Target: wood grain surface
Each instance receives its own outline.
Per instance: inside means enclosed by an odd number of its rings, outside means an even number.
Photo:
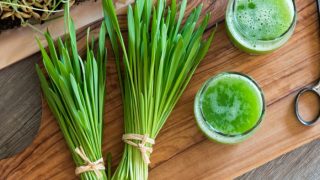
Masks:
[[[311,143],[303,146],[287,154],[283,155],[276,159],[254,170],[247,173],[236,179],[237,180],[253,180],[251,179],[258,180],[268,179],[279,180],[302,180],[300,179],[309,180],[318,180],[320,176],[320,144],[320,140],[316,140]]]
[[[237,50],[229,41],[225,31],[225,24],[221,22],[212,47],[198,69],[187,89],[160,134],[156,141],[155,150],[151,157],[150,179],[230,179],[238,176],[302,145],[320,137],[320,125],[309,128],[301,126],[296,120],[293,111],[293,101],[298,89],[314,82],[319,78],[320,59],[319,29],[316,11],[316,4],[314,0],[296,0],[299,15],[298,24],[294,35],[286,45],[276,52],[261,56],[250,56]],[[248,74],[258,81],[265,93],[268,107],[266,117],[261,127],[254,137],[243,143],[236,145],[223,145],[211,142],[204,137],[196,127],[193,114],[193,102],[195,94],[205,80],[221,71],[236,71]],[[52,115],[44,102],[42,121],[39,134],[30,147],[15,157],[0,161],[0,175],[5,179],[61,179],[76,179],[74,172],[74,165],[64,140]],[[105,115],[105,127],[103,149],[104,153],[111,152],[114,157],[113,167],[115,167],[120,159],[123,145],[121,141],[122,129],[122,107],[114,59],[109,55],[107,82],[107,101]],[[211,25],[223,19],[225,0],[205,1],[196,0],[189,3],[188,10],[202,2],[206,5],[204,11],[212,11],[213,17]],[[309,107],[314,105],[311,98],[307,98],[301,107],[303,111],[307,111]],[[125,16],[120,17],[125,29]],[[80,32],[79,44],[83,43],[83,39]],[[41,59],[39,53],[34,59]],[[208,28],[207,36],[212,29]],[[99,22],[92,26],[97,27]]]
[[[13,155],[23,150],[29,145],[31,144],[39,129],[41,120],[41,96],[39,82],[34,68],[35,60],[31,57],[13,66],[0,71],[0,159],[2,159]]]

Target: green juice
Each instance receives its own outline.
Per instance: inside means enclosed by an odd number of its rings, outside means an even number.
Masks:
[[[203,132],[211,139],[224,143],[237,143],[243,141],[253,134],[254,131],[257,127],[262,119],[264,111],[264,100],[262,92],[254,81],[250,78],[244,75],[236,73],[223,73],[207,81],[198,93],[195,103],[195,113],[198,124]]]
[[[294,30],[296,19],[296,15],[295,6],[293,0],[230,0],[227,8],[226,17],[227,32],[233,43],[240,49],[251,54],[262,54],[273,51],[283,45],[291,36]]]

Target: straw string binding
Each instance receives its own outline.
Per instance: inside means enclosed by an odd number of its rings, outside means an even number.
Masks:
[[[124,134],[122,138],[123,141],[128,144],[139,149],[141,153],[143,160],[146,164],[150,164],[150,159],[149,157],[153,150],[153,148],[151,147],[145,146],[148,144],[153,145],[155,144],[155,140],[151,138],[146,134],[145,135],[135,134]],[[140,143],[136,143],[132,140],[139,141],[140,141]]]
[[[85,153],[82,147],[77,147],[75,150],[75,151],[82,159],[85,163],[85,165],[77,167],[75,171],[75,174],[78,175],[86,172],[93,171],[99,179],[102,179],[102,173],[100,171],[105,169],[103,158],[99,159],[98,160],[94,162],[90,161],[90,160]]]

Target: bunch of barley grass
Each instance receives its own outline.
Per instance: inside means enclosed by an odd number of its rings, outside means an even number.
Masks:
[[[48,76],[48,80],[37,65],[37,70],[44,95],[50,109],[57,120],[58,123],[70,150],[76,166],[76,173],[82,179],[92,180],[99,179],[107,179],[105,168],[102,156],[102,138],[104,106],[106,82],[106,58],[105,39],[106,29],[103,23],[100,30],[97,53],[93,52],[94,42],[89,39],[89,29],[87,37],[87,48],[85,60],[80,57],[77,48],[76,33],[74,24],[69,15],[69,8],[67,8],[65,15],[65,22],[68,32],[63,42],[59,37],[56,47],[52,38],[49,33],[44,33],[47,40],[49,53],[44,48],[38,40],[38,42],[42,54],[44,67]]]
[[[125,43],[119,25],[112,0],[103,0],[103,5],[105,16],[105,21],[116,59],[121,87],[124,107],[124,125],[125,133],[122,140],[126,143],[122,159],[113,177],[114,180],[146,180],[148,177],[148,171],[149,157],[152,152],[152,146],[155,142],[157,136],[187,85],[199,64],[206,54],[210,46],[214,32],[207,40],[203,40],[203,35],[208,23],[210,15],[208,13],[203,21],[197,27],[202,6],[196,7],[183,25],[182,22],[186,8],[187,0],[182,0],[181,5],[177,4],[176,0],[172,0],[171,5],[166,7],[166,0],[158,0],[157,7],[153,7],[152,0],[136,0],[134,5],[128,7],[128,36],[127,43]],[[123,58],[120,62],[120,47],[123,52]]]

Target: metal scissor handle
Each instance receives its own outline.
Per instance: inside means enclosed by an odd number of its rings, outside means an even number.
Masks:
[[[311,92],[317,95],[320,100],[320,80],[317,85],[309,88],[304,88],[301,90],[300,91],[296,97],[295,102],[295,113],[297,118],[303,125],[307,126],[311,126],[315,124],[316,122],[320,120],[320,110],[318,114],[318,115],[315,119],[311,121],[307,121],[303,119],[304,118],[300,115],[299,108],[299,100],[302,94],[306,93],[307,92]],[[317,4],[317,8],[319,21],[320,23],[320,0],[316,0]]]
[[[307,121],[303,119],[304,118],[300,115],[299,106],[299,100],[302,95],[307,92],[311,92],[315,94],[316,94],[320,101],[320,80],[316,86],[304,88],[301,90],[300,91],[296,97],[295,102],[295,113],[297,118],[303,125],[307,126],[311,126],[315,124],[316,122],[320,120],[320,110],[318,114],[318,115],[315,119],[311,121]]]

